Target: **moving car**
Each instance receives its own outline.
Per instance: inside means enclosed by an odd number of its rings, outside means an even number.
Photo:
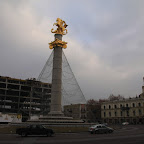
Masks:
[[[105,133],[111,133],[115,130],[102,124],[98,124],[98,125],[91,126],[89,129],[89,132],[92,134]]]
[[[35,135],[44,135],[51,136],[55,133],[54,132],[52,129],[48,129],[43,126],[39,124],[40,125],[33,124],[35,125],[30,125],[25,128],[20,128],[16,129],[16,134],[18,134],[22,136]]]

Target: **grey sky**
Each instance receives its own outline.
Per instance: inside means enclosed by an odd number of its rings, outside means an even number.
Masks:
[[[144,16],[143,18],[144,8],[143,10],[144,0],[91,0],[51,0],[0,0],[0,71],[0,75],[26,79],[26,78],[35,77],[37,78],[50,54],[51,50],[47,47],[49,42],[53,41],[54,37],[50,31],[57,17],[59,17],[66,21],[68,25],[68,35],[63,36],[63,40],[68,42],[68,48],[64,51],[79,84],[86,98],[86,99],[95,98],[93,99],[106,98],[112,93],[116,95],[120,94],[126,97],[132,97],[142,92],[141,87],[143,84],[142,80],[144,69],[143,65],[144,57],[144,43],[143,39],[144,35]]]

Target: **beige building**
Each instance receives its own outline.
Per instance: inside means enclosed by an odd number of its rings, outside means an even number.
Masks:
[[[144,124],[144,86],[141,88],[143,89],[143,93],[138,96],[137,96],[133,98],[123,99],[114,101],[110,101],[104,102],[101,104],[101,117],[103,122],[106,123],[112,123],[116,124],[124,122],[128,122],[132,124]]]

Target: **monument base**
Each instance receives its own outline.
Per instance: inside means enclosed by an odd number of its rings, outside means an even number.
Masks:
[[[60,111],[51,111],[48,113],[48,117],[54,116],[55,117],[64,117],[64,114]]]
[[[49,114],[46,116],[42,116],[37,119],[29,120],[26,122],[37,123],[51,123],[49,124],[54,123],[82,123],[85,121],[82,120],[74,119],[71,117],[67,117],[63,115],[65,114],[60,115],[54,114]]]

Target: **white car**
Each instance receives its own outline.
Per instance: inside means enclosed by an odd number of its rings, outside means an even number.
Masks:
[[[123,122],[122,125],[129,125],[129,123],[127,122]]]
[[[112,133],[114,130],[113,129],[102,124],[97,124],[99,125],[94,125],[89,128],[89,131],[92,135],[93,134],[96,133],[94,134],[99,133]]]

